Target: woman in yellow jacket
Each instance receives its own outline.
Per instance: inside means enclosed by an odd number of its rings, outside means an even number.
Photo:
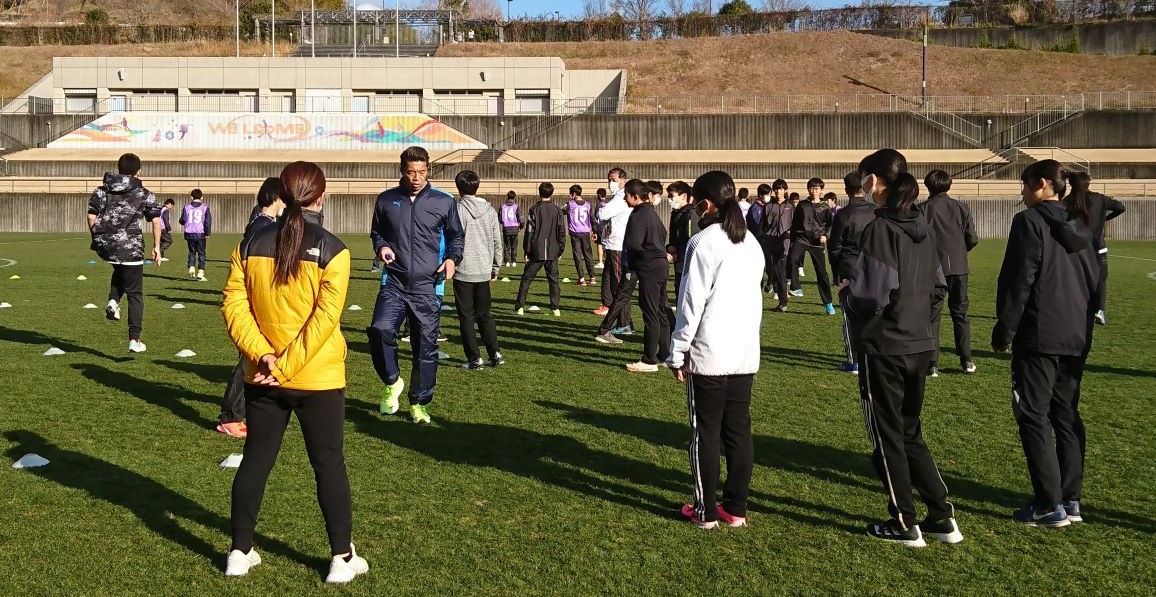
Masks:
[[[348,582],[369,569],[365,559],[357,556],[351,543],[352,515],[351,493],[343,454],[343,434],[346,343],[339,327],[350,276],[350,253],[343,243],[320,226],[320,211],[325,200],[325,175],[315,163],[296,162],[285,167],[280,176],[284,188],[285,216],[278,225],[267,227],[240,244],[233,252],[222,308],[230,335],[246,360],[245,396],[249,430],[242,461],[232,486],[232,543],[226,565],[226,576],[242,576],[262,561],[253,547],[254,529],[268,477],[276,459],[291,412],[297,415],[316,480],[318,496],[333,556],[326,582]]]

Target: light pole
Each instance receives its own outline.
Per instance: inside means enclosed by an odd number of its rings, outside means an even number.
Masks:
[[[316,56],[315,50],[316,44],[315,15],[315,1],[311,0],[311,30],[310,37],[311,57],[315,58]]]
[[[356,0],[354,0],[353,9],[353,57],[356,58],[358,54],[358,48],[357,25],[358,17],[357,13],[358,9],[356,2]]]
[[[511,21],[510,20],[510,15],[511,7],[513,0],[507,0],[507,22]]]

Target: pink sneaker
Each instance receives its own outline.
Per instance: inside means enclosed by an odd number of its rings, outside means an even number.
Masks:
[[[599,316],[605,316],[609,312],[609,308],[605,306],[601,306],[597,309],[592,311],[592,314]]]
[[[723,508],[721,504],[717,504],[716,508],[718,520],[727,526],[733,528],[747,527],[747,519],[744,517],[735,516],[730,514]]]
[[[227,436],[239,438],[247,438],[247,426],[245,422],[230,422],[217,424],[216,431]]]
[[[681,509],[681,514],[693,525],[704,530],[709,530],[718,528],[718,521],[705,521],[700,519],[695,512],[692,504],[684,504]]]

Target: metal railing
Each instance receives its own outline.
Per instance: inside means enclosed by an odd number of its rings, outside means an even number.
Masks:
[[[1156,110],[1156,91],[1113,91],[1054,95],[1012,94],[984,96],[952,95],[923,97],[903,94],[747,95],[552,98],[544,107],[547,113],[644,114],[838,113],[843,112],[864,113],[918,111],[925,114],[1037,114],[1041,113],[1106,110]],[[354,113],[367,112],[364,97],[369,97],[369,113],[394,107],[399,103],[411,106],[417,101],[421,111],[435,116],[441,111],[460,116],[495,115],[517,115],[518,99],[492,96],[439,96],[432,98],[415,93],[390,93],[383,89],[380,93],[325,97],[299,97],[279,95],[250,96],[178,95],[131,96],[100,101],[95,110],[101,113],[113,110],[182,112],[191,111],[228,112],[249,110],[254,103],[256,112],[313,112]],[[22,98],[4,109],[5,113],[29,113],[29,98]],[[53,108],[62,107],[64,100],[55,100]],[[541,108],[524,114],[543,114]]]
[[[246,179],[149,178],[145,183],[148,189],[158,195],[186,195],[191,188],[201,188],[205,193],[250,195],[258,190],[264,179],[256,178]],[[0,178],[0,194],[35,193],[88,194],[99,184],[99,180],[87,178],[55,178],[47,179],[18,177],[14,178]],[[1012,197],[1020,194],[1020,181],[995,180],[957,179],[953,181],[952,194],[967,197]],[[1093,180],[1090,190],[1115,197],[1143,197],[1156,198],[1156,180]],[[397,180],[341,179],[329,179],[326,189],[329,194],[357,194],[376,195],[384,189],[397,185]],[[526,193],[536,189],[539,181],[513,177],[485,181],[485,187],[492,189],[516,188]],[[448,178],[433,179],[440,188],[453,188],[453,181]],[[760,181],[739,179],[735,184],[752,185]],[[804,180],[790,180],[791,186],[806,185]],[[597,181],[572,180],[565,183],[592,183]]]

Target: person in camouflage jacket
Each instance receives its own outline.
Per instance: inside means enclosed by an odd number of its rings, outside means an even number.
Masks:
[[[140,221],[142,217],[152,225],[152,260],[159,265],[161,254],[160,244],[161,234],[160,205],[154,195],[143,187],[138,177],[140,170],[140,160],[135,154],[124,154],[118,161],[118,173],[106,172],[102,184],[93,191],[89,203],[87,218],[92,237],[91,249],[113,267],[108,303],[105,310],[106,317],[111,320],[120,320],[120,299],[127,294],[129,305],[129,351],[144,352],[146,347],[140,340],[143,316],[143,268],[145,259]]]

